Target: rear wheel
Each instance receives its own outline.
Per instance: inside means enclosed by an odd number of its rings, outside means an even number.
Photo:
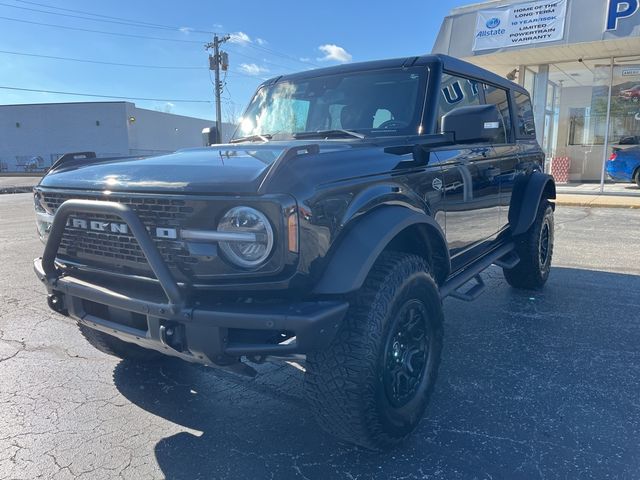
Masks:
[[[540,203],[535,221],[526,233],[515,238],[516,250],[520,258],[519,264],[510,269],[503,269],[506,280],[512,287],[520,289],[539,289],[546,283],[550,272],[554,242],[554,227],[553,208],[547,199],[543,198]]]
[[[640,189],[640,167],[636,169],[634,179],[636,184]]]
[[[305,380],[307,396],[320,425],[330,433],[346,441],[372,449],[384,449],[402,441],[416,428],[426,408],[435,383],[442,349],[443,319],[439,291],[424,259],[415,255],[386,251],[375,264],[365,283],[354,299],[340,329],[332,343],[327,349],[307,355],[307,369]]]
[[[80,332],[89,343],[98,350],[104,353],[123,359],[127,359],[142,362],[148,362],[160,360],[162,356],[161,354],[152,350],[146,349],[130,343],[125,342],[112,336],[90,328],[82,324],[78,324]]]

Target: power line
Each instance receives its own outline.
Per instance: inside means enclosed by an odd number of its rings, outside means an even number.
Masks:
[[[96,64],[137,68],[160,69],[196,70],[208,70],[207,66],[181,66],[159,65],[133,64],[114,62],[109,62],[89,59],[85,59],[47,55],[36,54],[24,52],[19,52],[0,50],[0,54],[7,54],[11,55],[32,57],[49,59],[54,60],[71,61],[76,62]],[[255,80],[261,80],[261,77],[252,75],[234,70],[230,72],[234,76],[236,75],[241,76]]]
[[[180,39],[114,32],[59,25],[0,16],[0,19],[24,23],[85,32],[133,38],[139,38],[195,44],[201,44],[200,41]],[[206,68],[207,67],[173,66],[147,65],[139,64],[131,64],[84,59],[23,53],[6,51],[0,51],[2,53],[60,60],[88,63],[141,68],[172,69],[183,69],[181,70]],[[233,54],[255,61],[268,64],[283,70],[294,71],[294,69],[266,59],[262,59],[234,50],[230,50]],[[266,48],[253,45],[250,42],[245,45],[277,55],[276,52]],[[237,71],[234,71],[235,74],[249,78],[256,78],[255,76]],[[279,54],[290,58],[294,58],[284,54]],[[0,5],[6,5],[1,2]]]
[[[169,69],[192,70],[201,70],[208,68],[205,66],[179,66],[157,65],[137,64],[133,64],[103,61],[88,59],[84,59],[37,54],[22,52],[17,52],[0,50],[0,54],[7,54],[12,55],[33,57],[50,59],[68,61],[97,64],[117,66],[140,68],[159,69]]]
[[[125,37],[136,38],[140,38],[156,40],[177,42],[182,43],[197,44],[201,45],[203,41],[180,39],[174,39],[165,37],[145,36],[147,35],[130,34],[117,32],[113,32],[75,27],[31,21],[1,16],[0,19],[36,25],[65,29],[70,30],[104,34],[108,35]]]
[[[182,27],[150,23],[116,17],[101,15],[84,11],[64,8],[47,5],[40,3],[23,0],[13,0],[22,3],[41,6],[46,8],[72,12],[101,17],[106,19],[94,19],[83,16],[60,13],[25,7],[18,6],[5,3],[0,3],[1,5],[13,8],[39,12],[47,14],[76,18],[93,21],[97,21],[148,28],[153,28],[174,31],[180,31]],[[312,62],[299,59],[289,54],[249,42],[245,42],[244,46],[275,55],[302,64],[319,67],[321,66]],[[214,35],[216,32],[210,31],[193,29],[189,28],[189,32]]]
[[[179,30],[180,27],[147,22],[120,17],[104,15],[80,10],[66,8],[35,2],[24,0],[13,0],[16,2],[26,4],[39,6],[55,10],[77,13],[108,19],[128,22],[142,26],[154,27],[172,30]],[[200,30],[190,29],[190,32],[212,34],[215,32]],[[49,14],[53,12],[45,12]]]
[[[0,89],[18,91],[55,94],[86,97],[105,98],[128,100],[153,101],[157,101],[179,103],[206,103],[208,104],[213,103],[209,100],[176,99],[138,97],[122,96],[95,94],[83,93],[48,90],[23,88],[6,86],[0,86]]]
[[[118,32],[113,32],[75,27],[26,20],[0,16],[1,19],[23,23],[45,26],[70,30],[124,37],[135,38],[141,38],[154,40],[169,41],[202,45],[201,41],[181,39],[175,39],[164,37],[159,37],[135,34],[122,33]],[[271,61],[254,57],[234,50],[230,50],[235,54],[255,61],[267,63],[276,67],[291,71],[296,70],[290,67],[287,67]]]
[[[1,6],[3,6],[23,10],[48,14],[53,15],[86,20],[97,22],[101,22],[124,25],[133,26],[144,28],[149,28],[176,31],[180,31],[180,27],[173,27],[140,23],[136,21],[121,20],[114,20],[99,18],[93,18],[83,15],[77,15],[66,13],[53,12],[39,9],[14,5],[4,3],[0,3]],[[204,31],[200,31],[197,33],[202,33],[209,34],[209,32]],[[188,30],[191,32],[195,32],[195,30]],[[54,8],[56,7],[51,7],[47,6],[47,8]]]

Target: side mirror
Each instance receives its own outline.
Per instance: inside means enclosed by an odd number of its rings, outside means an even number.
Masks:
[[[452,133],[456,143],[491,143],[500,140],[504,141],[505,133],[503,121],[496,106],[492,104],[488,105],[475,105],[456,108],[442,117],[442,133]]]
[[[214,145],[220,143],[218,136],[218,132],[217,127],[213,126],[202,129],[202,133],[204,146],[209,146]]]

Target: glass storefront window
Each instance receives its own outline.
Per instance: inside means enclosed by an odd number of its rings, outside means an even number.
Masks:
[[[640,57],[628,59],[614,59],[610,119],[609,142],[611,146],[637,144],[640,136]]]
[[[547,155],[547,168],[563,182],[599,184],[607,161],[614,152],[634,147],[640,152],[640,73],[640,57],[612,59],[608,58],[550,64],[547,82],[542,84],[538,80],[546,78],[546,66],[524,68],[523,84],[537,100],[541,115],[536,119],[544,123],[536,126],[541,135],[541,145]],[[554,162],[558,168],[562,164],[563,172],[554,167]],[[611,179],[605,175],[605,181],[610,183]]]
[[[564,181],[575,182],[598,182],[600,178],[605,150],[604,143],[605,139],[609,84],[610,59],[588,60],[553,64],[549,66],[549,77],[545,90],[534,94],[545,96],[544,102],[545,108],[542,145],[547,155],[551,170]],[[554,160],[559,164],[569,165],[569,172],[554,171]]]

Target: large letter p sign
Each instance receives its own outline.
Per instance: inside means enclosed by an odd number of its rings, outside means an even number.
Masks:
[[[609,0],[609,4],[607,18],[607,30],[617,30],[618,19],[630,17],[635,14],[638,10],[640,6],[639,0]]]

